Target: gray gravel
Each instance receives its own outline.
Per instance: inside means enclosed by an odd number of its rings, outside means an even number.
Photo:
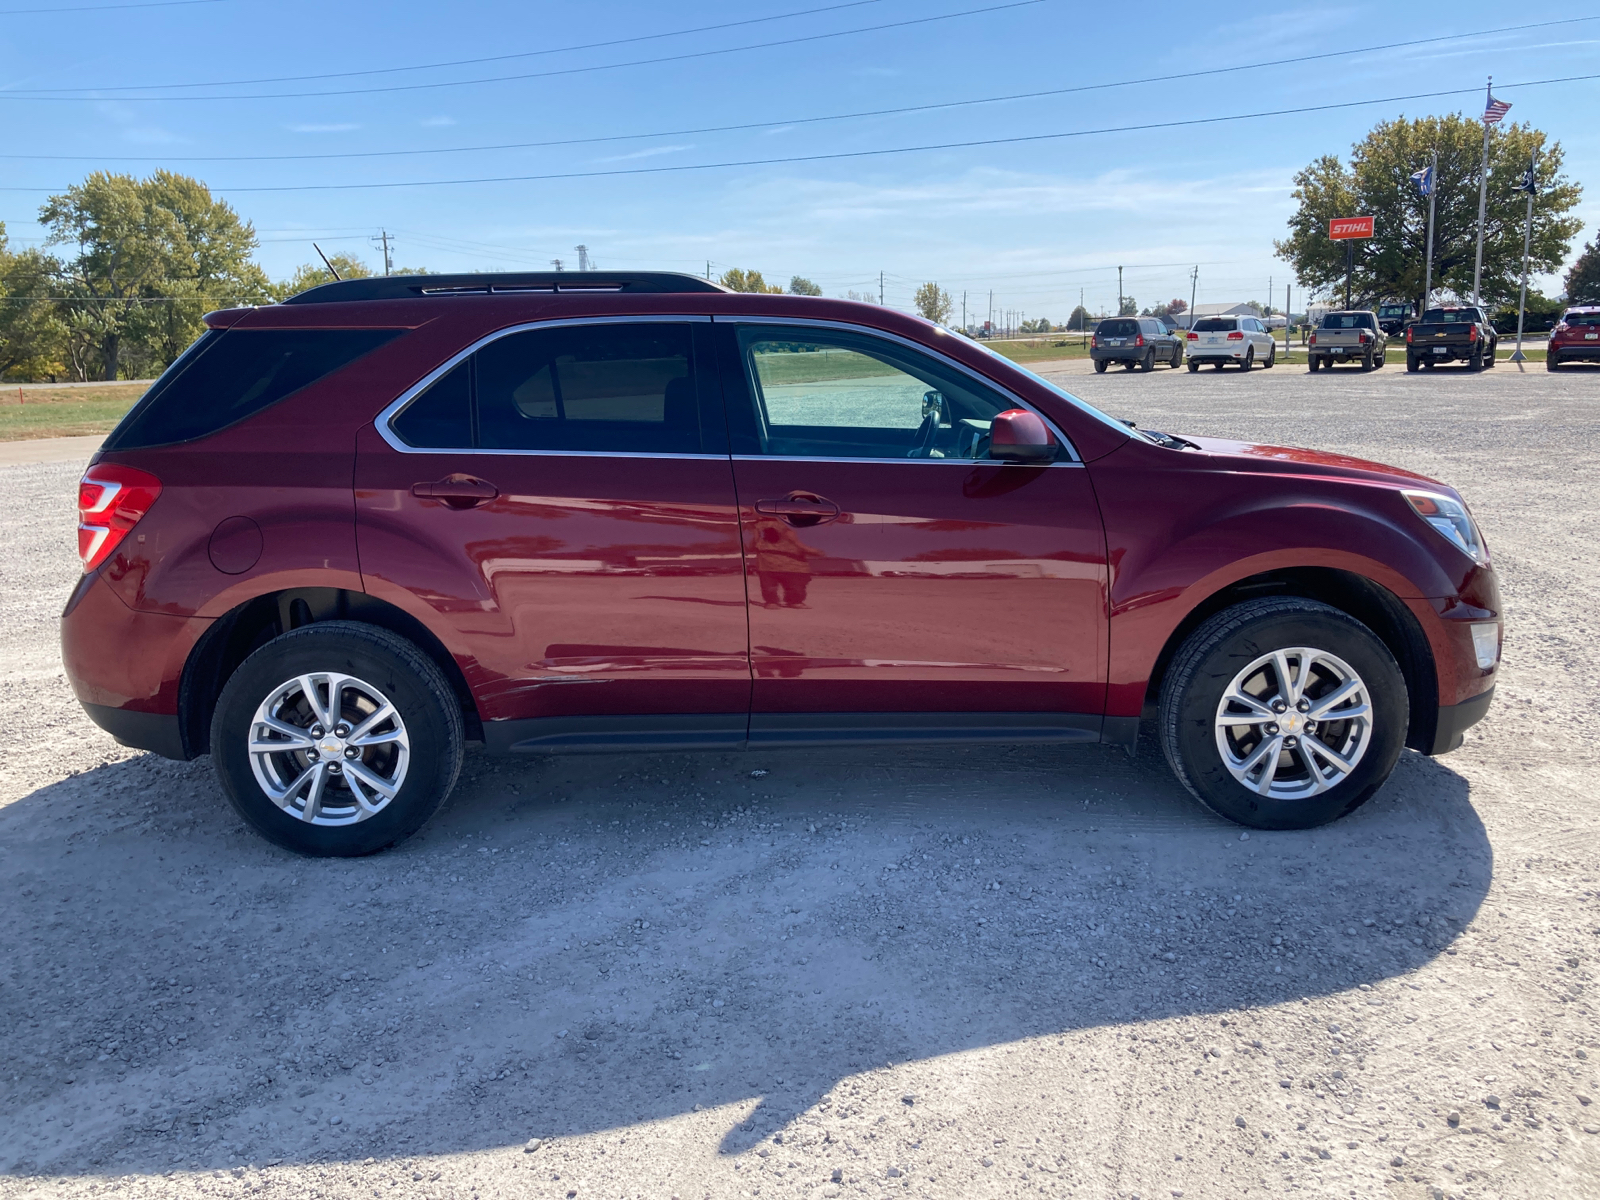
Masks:
[[[1597,935],[1595,595],[1600,593],[1594,446],[1600,374],[1378,372],[1065,376],[1085,398],[1150,427],[1320,446],[1416,468],[1463,488],[1485,528],[1505,585],[1510,624],[1498,704],[1460,752],[1434,761],[1407,752],[1386,790],[1350,819],[1314,833],[1242,834],[1193,805],[1151,749],[1030,747],[497,762],[474,753],[452,804],[399,850],[359,862],[299,861],[249,835],[222,801],[205,762],[177,765],[118,749],[80,714],[59,671],[54,619],[74,577],[71,465],[0,466],[0,740],[0,1023],[0,1195],[561,1197],[930,1196],[1234,1197],[1267,1194],[1519,1197],[1600,1196],[1600,1034],[1589,990]]]

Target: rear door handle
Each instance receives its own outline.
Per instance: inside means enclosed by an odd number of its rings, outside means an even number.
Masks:
[[[487,481],[466,474],[453,474],[433,482],[418,482],[411,487],[412,494],[418,498],[439,500],[452,509],[468,509],[491,501],[499,495],[498,489]]]
[[[756,501],[754,506],[757,513],[778,516],[791,525],[811,526],[835,519],[840,515],[840,507],[834,502],[810,493],[792,492],[786,497],[779,499],[765,499]]]

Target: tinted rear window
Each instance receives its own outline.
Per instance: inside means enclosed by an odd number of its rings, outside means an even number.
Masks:
[[[1373,329],[1373,316],[1368,313],[1332,313],[1324,317],[1319,328],[1333,330]]]
[[[206,437],[261,411],[342,368],[401,334],[402,330],[246,330],[208,331],[158,379],[107,439],[105,449],[130,450],[186,442]]]
[[[1209,318],[1196,321],[1193,328],[1197,332],[1228,332],[1235,331],[1237,327],[1237,318]]]
[[[1575,312],[1567,313],[1561,320],[1570,327],[1580,326],[1585,327],[1600,327],[1600,311],[1595,312]]]
[[[1478,310],[1471,308],[1437,308],[1428,310],[1423,314],[1422,323],[1469,323],[1475,321],[1478,317]]]
[[[1098,325],[1096,332],[1098,336],[1107,337],[1131,337],[1139,335],[1141,331],[1138,320],[1130,319],[1113,319],[1103,321]]]

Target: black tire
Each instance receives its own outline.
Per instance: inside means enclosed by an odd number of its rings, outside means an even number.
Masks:
[[[1386,348],[1378,354],[1375,359],[1375,367],[1380,370],[1386,365],[1387,359],[1387,350]]]
[[[1246,356],[1240,362],[1240,369],[1246,372],[1250,371],[1254,365],[1254,355],[1253,346],[1246,350]]]
[[[211,728],[211,750],[220,780],[233,807],[254,829],[279,846],[305,855],[351,857],[372,854],[407,838],[433,816],[453,789],[462,763],[464,733],[460,702],[438,667],[410,642],[386,630],[356,622],[332,621],[305,626],[279,636],[248,657],[228,680],[216,707]],[[248,747],[258,707],[288,681],[315,672],[339,672],[377,690],[396,710],[409,744],[409,758],[397,792],[372,815],[343,824],[311,824],[274,803],[256,777]],[[343,776],[328,783],[328,797],[355,806]],[[273,758],[290,772],[307,764],[306,754],[285,752]],[[370,756],[384,754],[383,746],[357,751],[358,760],[383,775],[383,764]],[[345,704],[357,704],[360,693],[350,688]],[[357,720],[363,712],[347,709],[349,721]]]
[[[1547,351],[1547,357],[1546,361],[1547,371],[1555,371],[1561,367],[1559,356]]]
[[[1406,360],[1406,370],[1410,373],[1415,373],[1420,369],[1418,361],[1414,355],[1408,354]]]
[[[1197,373],[1201,364],[1194,360],[1189,360],[1187,364],[1187,368],[1190,373]]]
[[[1481,372],[1484,368],[1484,361],[1481,352],[1475,351],[1469,356],[1468,365],[1469,372]]]
[[[1492,369],[1497,365],[1498,359],[1498,341],[1496,340],[1490,344],[1485,364],[1486,368]]]
[[[1369,372],[1373,370],[1375,361],[1373,354],[1369,352],[1363,356],[1360,369],[1364,372]]]
[[[1103,374],[1107,368],[1107,360],[1101,359],[1096,359],[1093,364],[1095,372]]]
[[[1276,358],[1276,344],[1274,343],[1268,354],[1266,361],[1262,364],[1264,369],[1270,369],[1275,366]]]
[[[1173,354],[1169,362],[1169,366],[1173,369],[1178,369],[1182,367],[1184,361],[1182,344],[1175,347]]]
[[[1154,349],[1149,349],[1138,364],[1139,370],[1146,372],[1153,371],[1155,364]]]
[[[1308,356],[1308,372],[1313,373],[1317,372],[1320,368],[1320,360],[1315,354]]]
[[[1161,688],[1160,733],[1164,753],[1179,779],[1208,809],[1237,823],[1260,829],[1299,829],[1320,826],[1354,810],[1376,793],[1391,773],[1401,751],[1409,721],[1408,695],[1403,677],[1387,647],[1369,628],[1344,612],[1320,602],[1294,597],[1251,600],[1212,616],[1191,634],[1174,657]],[[1260,656],[1296,646],[1334,655],[1350,667],[1365,685],[1373,719],[1364,752],[1350,773],[1321,792],[1297,797],[1279,797],[1260,793],[1233,777],[1218,746],[1217,718],[1225,689]],[[1287,749],[1279,753],[1290,758],[1289,782],[1308,777],[1301,751]]]

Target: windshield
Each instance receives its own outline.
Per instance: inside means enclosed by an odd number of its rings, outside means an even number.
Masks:
[[[1109,416],[1077,396],[1065,390],[1048,379],[1009,359],[979,342],[974,341],[970,344],[1003,362],[1013,370],[1020,372],[1087,415],[1126,436],[1134,437],[1153,444],[1161,444],[1145,433]]]
[[[1320,328],[1330,330],[1353,329],[1371,329],[1373,325],[1373,318],[1370,313],[1360,312],[1346,312],[1344,313],[1330,313],[1323,318]]]
[[[1223,332],[1234,331],[1237,327],[1237,320],[1233,318],[1209,318],[1196,321],[1193,328],[1198,332]]]

